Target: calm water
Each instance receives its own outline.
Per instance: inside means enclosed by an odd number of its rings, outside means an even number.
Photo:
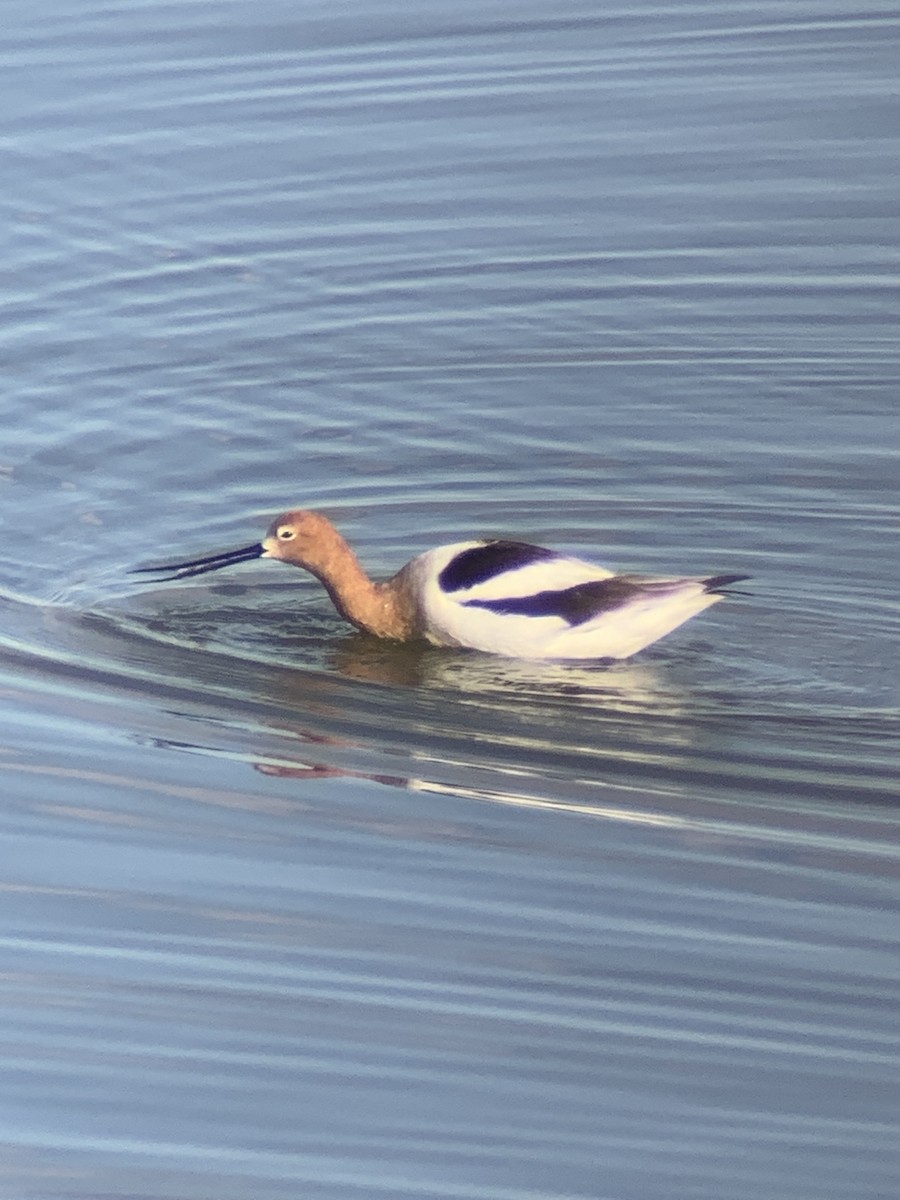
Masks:
[[[897,550],[900,467],[897,208],[900,22],[893,6],[812,3],[556,6],[531,4],[111,3],[8,0],[0,33],[2,314],[0,632],[0,897],[0,1195],[11,1200],[364,1200],[871,1200],[896,1197],[900,1174],[900,685]],[[751,593],[711,611],[635,660],[612,667],[542,665],[376,642],[347,632],[310,578],[270,563],[157,589],[135,584],[129,567],[256,541],[272,514],[297,503],[327,510],[377,574],[435,543],[484,534],[532,538],[633,571],[751,572]]]

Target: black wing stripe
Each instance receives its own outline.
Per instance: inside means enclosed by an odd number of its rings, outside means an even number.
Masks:
[[[732,584],[750,579],[749,575],[734,574],[730,575],[723,575],[711,577],[702,581],[707,592],[717,592],[732,585]]]
[[[527,596],[464,601],[465,607],[476,607],[504,615],[520,615],[534,617],[559,617],[572,626],[580,625],[603,613],[622,607],[645,588],[640,585],[618,577],[605,580],[591,581],[560,590],[547,590]]]
[[[439,574],[438,581],[440,587],[446,594],[464,590],[485,582],[497,575],[542,561],[558,557],[554,551],[527,543],[497,540],[467,549],[456,555]]]

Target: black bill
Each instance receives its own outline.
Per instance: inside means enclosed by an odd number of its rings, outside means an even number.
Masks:
[[[130,573],[148,573],[171,572],[152,582],[163,582],[186,578],[210,572],[239,563],[260,558],[264,553],[264,547],[260,542],[252,545],[193,560],[176,563],[172,563],[133,569]]]

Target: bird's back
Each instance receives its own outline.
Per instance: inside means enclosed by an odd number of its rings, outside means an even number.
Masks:
[[[527,543],[508,541],[469,541],[439,547],[414,559],[406,569],[420,608],[425,636],[434,644],[460,646],[520,657],[574,659],[626,658],[654,642],[722,597],[709,589],[714,580],[687,578],[650,578],[616,574],[604,567]]]

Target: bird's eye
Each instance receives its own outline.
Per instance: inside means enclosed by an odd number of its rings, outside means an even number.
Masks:
[[[280,540],[285,541],[292,540],[295,535],[294,529],[289,526],[283,526],[277,530],[277,536]]]

